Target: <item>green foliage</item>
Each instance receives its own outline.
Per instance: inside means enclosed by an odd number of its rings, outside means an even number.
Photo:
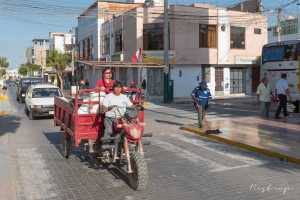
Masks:
[[[24,76],[26,76],[28,74],[28,70],[26,66],[24,66],[20,65],[22,66],[18,69],[18,73]]]
[[[2,78],[6,73],[6,69],[2,68],[0,68],[0,78]]]
[[[9,67],[9,63],[7,59],[8,58],[2,57],[0,55],[0,68],[8,68]]]
[[[41,70],[41,66],[40,65],[32,64],[27,64],[27,66],[30,72],[31,70],[31,72],[40,71]]]
[[[8,62],[7,58],[3,57],[0,56],[0,78],[1,78],[6,74],[6,70],[9,66],[9,62]]]
[[[58,74],[62,75],[63,72],[67,66],[71,62],[70,55],[66,54],[63,54],[54,49],[55,50],[50,50],[48,55],[47,57],[46,64],[47,62],[47,67],[51,67],[55,68]]]
[[[34,72],[39,71],[41,70],[41,66],[39,65],[28,63],[24,64],[23,63],[20,67],[18,72],[20,72],[18,73],[24,76],[29,75],[33,76],[34,74]]]
[[[71,63],[71,57],[70,55],[61,53],[54,49],[52,50],[50,50],[46,60],[47,66],[48,67],[52,67],[55,69],[59,80],[60,88],[63,89],[63,73],[67,66],[68,65]]]

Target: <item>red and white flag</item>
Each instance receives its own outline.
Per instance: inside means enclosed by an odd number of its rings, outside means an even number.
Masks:
[[[136,64],[137,63],[142,63],[142,48],[141,48],[137,49],[137,50],[135,54],[133,54],[132,59],[132,63]]]

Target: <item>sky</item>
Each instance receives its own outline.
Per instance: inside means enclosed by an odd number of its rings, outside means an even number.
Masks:
[[[25,54],[26,48],[31,46],[31,42],[33,38],[48,38],[49,32],[65,32],[77,25],[77,16],[96,0],[0,0],[0,56],[7,57],[10,63],[10,68],[16,68],[25,62]],[[172,3],[178,4],[187,3],[201,2],[215,4],[223,6],[233,5],[241,0],[168,0]],[[269,18],[269,22],[270,24],[274,23],[274,13],[272,10],[277,7],[288,2],[290,0],[263,0],[264,7],[270,11],[265,13]],[[295,4],[288,7],[285,11],[286,15],[296,15],[298,10]]]

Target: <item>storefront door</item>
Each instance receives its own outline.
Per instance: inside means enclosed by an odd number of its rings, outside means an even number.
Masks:
[[[246,69],[230,69],[230,93],[233,94],[238,94],[245,93],[246,86],[245,83]]]

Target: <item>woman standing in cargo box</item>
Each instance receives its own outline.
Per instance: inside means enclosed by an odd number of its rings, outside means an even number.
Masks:
[[[112,80],[112,73],[111,68],[107,67],[102,71],[102,80],[98,80],[96,83],[96,88],[102,90],[106,92],[106,94],[110,93],[112,90],[113,86],[115,82],[115,80]]]

